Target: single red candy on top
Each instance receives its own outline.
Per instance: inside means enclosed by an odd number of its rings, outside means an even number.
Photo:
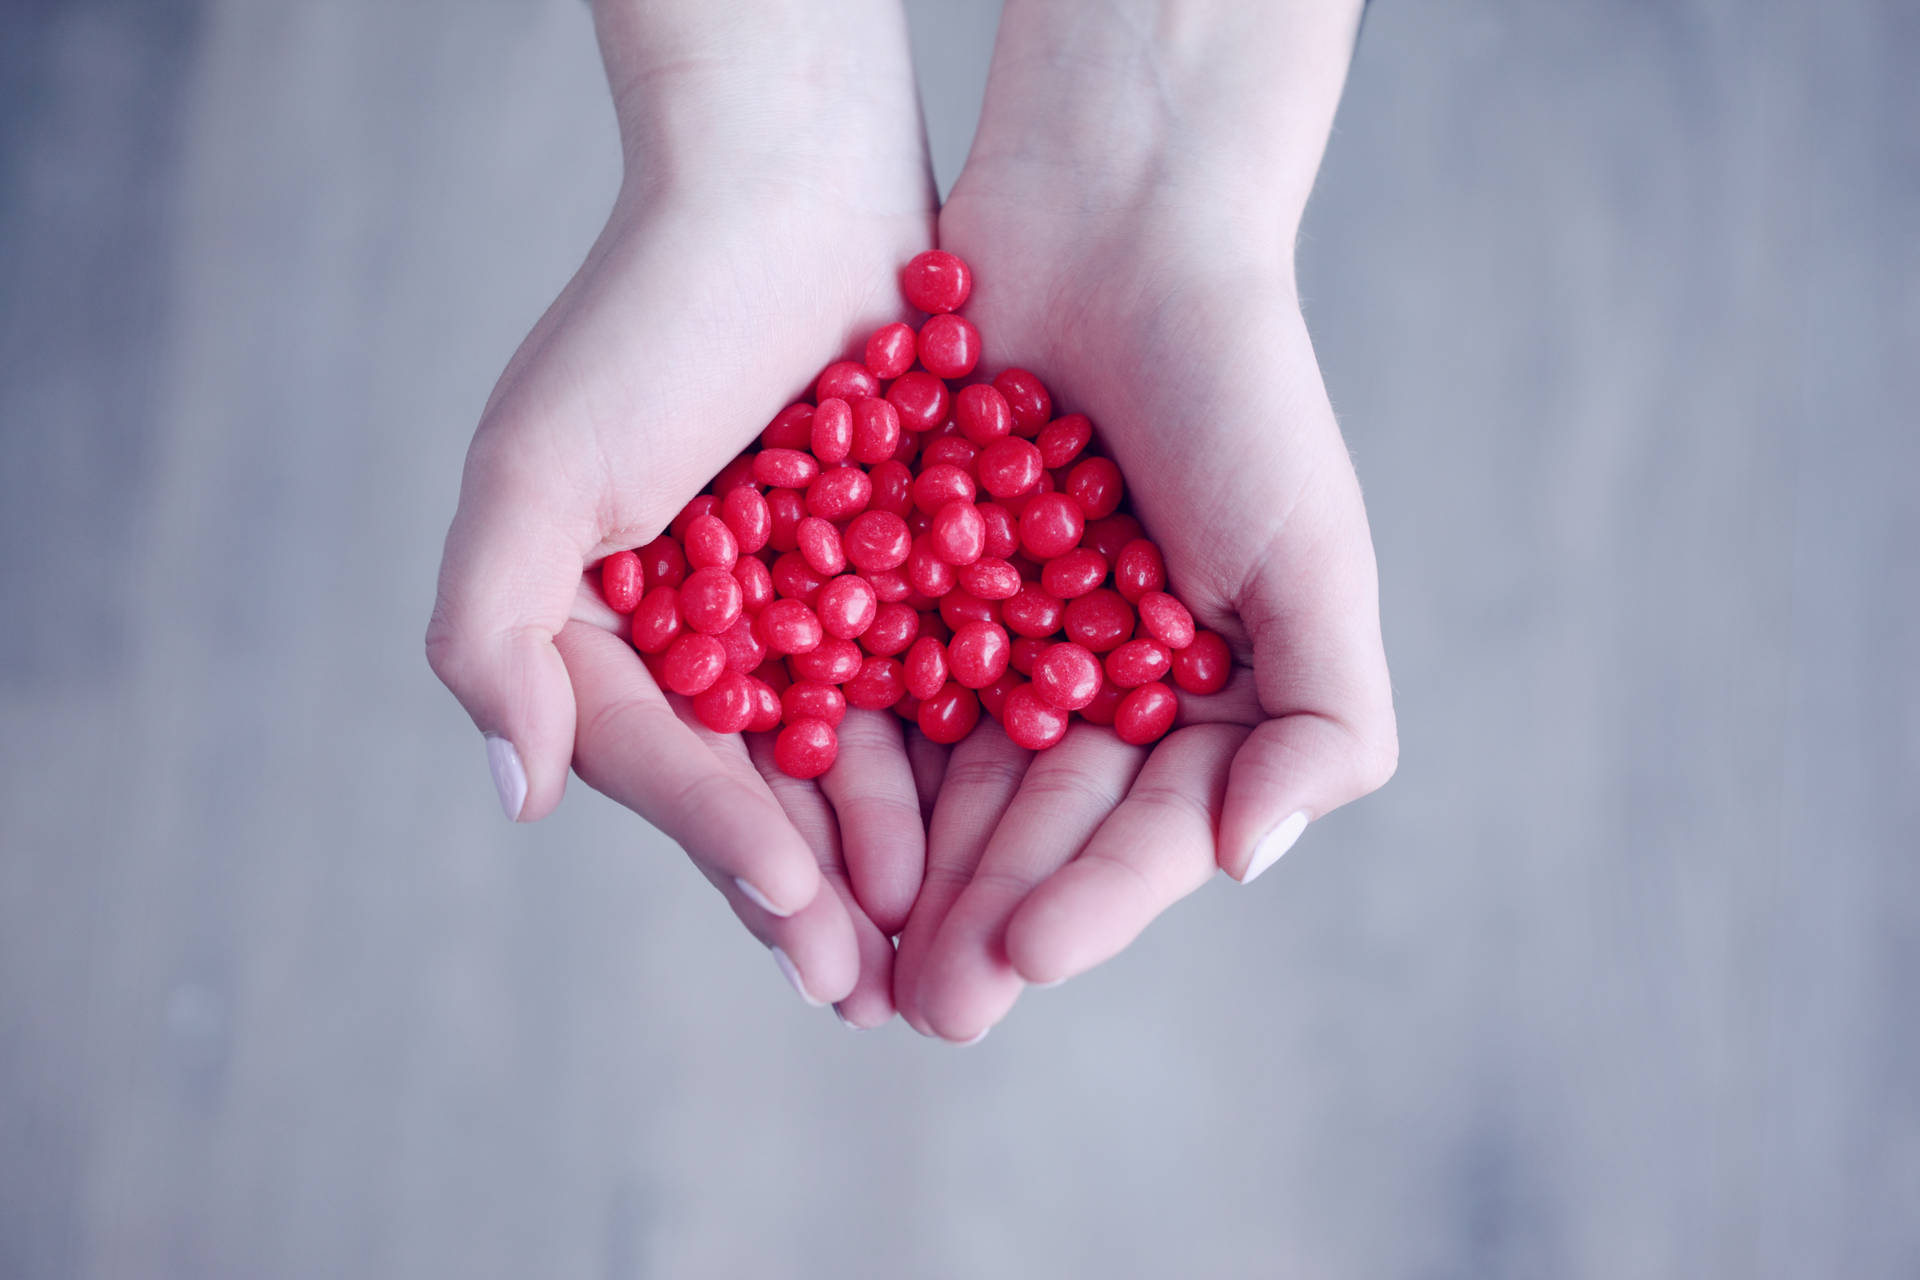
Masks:
[[[957,256],[942,250],[928,250],[913,257],[901,272],[901,290],[909,304],[922,311],[936,314],[950,312],[963,305],[971,291],[972,275],[966,263]]]

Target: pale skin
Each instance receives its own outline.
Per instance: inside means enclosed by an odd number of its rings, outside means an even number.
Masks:
[[[627,154],[627,182],[587,262],[518,352],[491,398],[470,453],[427,644],[434,667],[484,732],[511,746],[502,799],[518,821],[541,818],[559,802],[568,769],[673,836],[807,997],[868,1028],[900,1012],[918,1031],[965,1043],[1002,1019],[1026,985],[1070,978],[1119,952],[1157,915],[1214,874],[1257,875],[1309,822],[1385,783],[1397,754],[1371,544],[1357,482],[1323,387],[1294,291],[1293,242],[1351,55],[1358,1],[1250,6],[1219,0],[1007,4],[973,152],[945,208],[936,208],[900,9],[886,0],[771,4],[600,0],[594,12]],[[1127,477],[1133,507],[1164,550],[1174,587],[1242,664],[1222,694],[1184,701],[1181,727],[1147,750],[1086,724],[1039,756],[1013,746],[990,720],[952,751],[933,747],[888,712],[850,712],[835,767],[813,784],[774,771],[766,744],[715,737],[655,686],[583,571],[611,550],[644,543],[828,361],[901,312],[894,273],[914,253],[937,243],[971,263],[988,370],[1018,363],[1042,375],[1060,407],[1089,413]]]

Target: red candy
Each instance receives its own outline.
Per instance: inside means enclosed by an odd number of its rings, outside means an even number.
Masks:
[[[1100,586],[1105,579],[1108,567],[1105,558],[1091,548],[1075,547],[1047,562],[1042,571],[1041,582],[1047,592],[1064,600],[1084,596]]]
[[[816,384],[816,401],[837,398],[849,401],[880,395],[879,382],[875,374],[863,364],[851,361],[840,361],[829,365],[822,373]]]
[[[1071,717],[1070,712],[1049,703],[1036,692],[1032,684],[1021,683],[1006,695],[1001,717],[1007,736],[1017,745],[1030,750],[1042,750],[1057,744],[1066,734]]]
[[[651,544],[607,556],[598,567],[600,589],[660,686],[690,699],[693,717],[714,733],[774,733],[775,765],[795,778],[818,778],[837,758],[837,730],[849,708],[894,711],[936,744],[957,743],[989,714],[1021,748],[1040,751],[1062,741],[1076,716],[1142,746],[1171,731],[1180,694],[1217,692],[1230,678],[1233,659],[1219,634],[1197,630],[1191,612],[1169,590],[1165,559],[1126,507],[1122,470],[1094,445],[1093,423],[1082,413],[1055,414],[1051,394],[1034,373],[1013,367],[961,388],[948,384],[975,374],[982,347],[980,331],[955,311],[968,299],[972,277],[961,259],[938,249],[916,256],[900,274],[905,300],[929,315],[918,327],[889,323],[867,337],[860,360],[834,361],[816,379],[813,402],[787,405],[761,431],[757,447],[731,460]]]
[[[947,661],[953,680],[970,689],[979,689],[999,678],[1009,667],[1011,656],[1011,644],[1005,629],[991,621],[969,621],[956,628],[954,637],[947,647]]]
[[[899,377],[910,369],[915,359],[916,347],[914,330],[906,324],[897,322],[882,327],[869,337],[864,347],[863,358],[868,369],[880,379],[889,381]]]
[[[1231,655],[1223,638],[1211,631],[1199,631],[1190,644],[1174,653],[1172,671],[1175,683],[1186,692],[1202,695],[1218,692],[1227,682],[1231,669]]]
[[[1078,544],[1084,531],[1084,516],[1069,495],[1057,493],[1042,493],[1027,503],[1020,517],[1019,528],[1022,549],[1035,558],[1043,561],[1062,554]]]
[[[1032,442],[1018,437],[1008,436],[993,441],[982,450],[975,464],[980,486],[996,498],[1017,496],[1036,490],[1044,470],[1040,451]]]
[[[962,305],[970,294],[972,283],[971,271],[965,262],[953,254],[938,249],[917,254],[901,272],[902,293],[909,304],[922,311],[932,313],[952,312]]]
[[[1143,626],[1157,640],[1172,650],[1184,649],[1193,643],[1196,637],[1195,623],[1190,611],[1179,600],[1163,591],[1152,591],[1133,601]]]
[[[1114,713],[1113,726],[1122,740],[1134,745],[1146,745],[1164,736],[1171,728],[1177,712],[1177,696],[1165,684],[1154,682],[1134,688],[1120,699]]]
[[[1088,648],[1071,642],[1053,644],[1033,665],[1033,684],[1036,694],[1055,706],[1065,710],[1079,710],[1092,702],[1101,688],[1103,673],[1101,661]]]
[[[1003,394],[990,384],[977,384],[964,387],[954,400],[954,418],[961,434],[978,446],[984,447],[996,440],[1010,436],[1013,425],[1012,410]]]
[[[641,600],[644,577],[639,557],[633,550],[621,550],[607,557],[601,564],[602,594],[608,605],[617,613],[631,613]]]
[[[744,732],[754,718],[755,694],[751,677],[729,670],[722,673],[711,685],[693,698],[694,713],[706,727],[716,733],[727,734]]]
[[[1126,641],[1109,652],[1104,663],[1107,677],[1117,687],[1131,689],[1156,681],[1167,674],[1171,666],[1172,651],[1158,640],[1143,637]]]
[[[1033,437],[1049,422],[1052,410],[1051,397],[1044,385],[1035,375],[1021,368],[1009,368],[998,374],[992,383],[1009,405],[1014,433],[1024,437]]]
[[[816,600],[816,612],[826,633],[847,640],[857,639],[870,627],[876,616],[878,602],[872,585],[859,576],[850,574],[833,578],[821,587]]]
[[[739,557],[739,543],[729,526],[717,515],[708,513],[696,516],[689,524],[683,543],[687,561],[696,570],[713,567],[730,570]]]
[[[683,629],[683,619],[678,607],[678,589],[672,586],[662,585],[651,589],[635,608],[631,621],[631,638],[636,648],[647,654],[662,654]]]
[[[667,649],[662,661],[662,673],[667,687],[676,693],[690,697],[703,692],[714,684],[726,670],[726,651],[721,641],[711,635],[687,633],[678,636]]]
[[[803,780],[818,777],[831,767],[837,755],[837,737],[832,726],[819,719],[804,719],[789,723],[775,739],[774,756],[777,767],[790,776]]]
[[[896,408],[904,429],[911,432],[926,432],[935,429],[946,418],[951,402],[951,394],[943,381],[931,373],[915,369],[903,375],[890,384],[885,398]]]
[[[922,327],[917,338],[917,349],[920,362],[927,371],[940,378],[950,380],[963,378],[972,372],[980,356],[981,341],[979,331],[968,321],[958,315],[940,314],[932,316]]]
[[[843,538],[843,547],[848,561],[859,571],[870,574],[878,571],[896,568],[905,562],[911,547],[911,534],[904,520],[892,512],[871,510],[853,518]]]
[[[960,499],[945,503],[934,516],[927,537],[934,554],[950,565],[967,565],[977,560],[984,554],[986,533],[984,519],[971,501]]]
[[[879,657],[867,657],[863,661],[859,672],[841,687],[848,705],[866,710],[882,710],[893,706],[905,695],[906,689],[903,665],[896,660]]]
[[[883,399],[869,398],[855,403],[852,410],[852,458],[865,465],[891,460],[902,436],[901,418],[895,406]]]
[[[679,589],[679,610],[687,625],[695,631],[709,635],[716,635],[727,630],[743,615],[744,595],[739,581],[728,568],[709,566],[696,569]]]
[[[1045,466],[1049,469],[1059,468],[1071,462],[1090,443],[1093,428],[1090,420],[1083,414],[1072,414],[1051,422],[1038,432],[1035,442]]]
[[[904,665],[905,688],[907,693],[918,699],[924,700],[930,698],[942,688],[948,679],[948,667],[945,646],[933,636],[924,636],[915,640],[908,651]]]
[[[956,682],[949,682],[933,696],[919,701],[915,718],[922,733],[931,741],[945,745],[955,744],[972,731],[979,719],[980,703],[974,691]]]
[[[1167,583],[1164,560],[1157,546],[1143,539],[1135,539],[1122,547],[1114,563],[1115,586],[1120,595],[1129,602],[1136,602],[1149,593],[1162,591]]]
[[[790,723],[809,718],[822,720],[836,729],[845,717],[847,702],[843,691],[834,685],[807,681],[799,681],[789,686],[781,696],[784,719]]]

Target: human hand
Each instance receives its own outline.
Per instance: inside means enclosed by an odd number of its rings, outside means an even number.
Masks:
[[[1103,51],[1075,43],[1067,59],[1044,56],[1045,36],[1006,27],[1031,18],[1009,6],[979,140],[940,221],[940,244],[976,267],[969,313],[986,340],[985,367],[1018,363],[1040,371],[1060,405],[1088,413],[1128,480],[1133,507],[1164,551],[1171,582],[1202,625],[1222,633],[1240,665],[1227,689],[1204,699],[1183,694],[1180,727],[1149,750],[1125,745],[1110,730],[1077,721],[1060,744],[1037,756],[1016,747],[990,722],[953,749],[930,823],[926,878],[896,956],[895,1003],[918,1030],[966,1042],[1002,1018],[1026,983],[1051,983],[1077,974],[1123,950],[1152,918],[1221,869],[1244,881],[1269,866],[1311,820],[1382,785],[1398,755],[1379,625],[1375,563],[1359,489],[1323,387],[1295,294],[1290,241],[1332,109],[1307,122],[1312,156],[1262,170],[1211,148],[1200,103],[1186,102],[1144,133],[1158,140],[1128,166],[1140,135],[1138,103],[1074,102],[1073,70],[1095,64]],[[1178,86],[1189,50],[1129,54],[1145,80]],[[1126,61],[1103,78],[1125,84]]]
[[[587,783],[640,814],[681,844],[804,995],[862,1026],[890,1018],[891,943],[918,889],[924,828],[896,716],[852,710],[841,728],[839,763],[815,784],[779,775],[765,747],[710,733],[648,675],[587,568],[610,552],[654,539],[680,508],[840,351],[833,344],[896,318],[896,268],[931,239],[933,195],[898,6],[849,0],[786,17],[723,16],[690,1],[641,7],[608,2],[595,9],[626,150],[627,177],[608,223],[582,267],[516,353],[490,398],[470,449],[426,644],[430,663],[487,737],[488,758],[508,817],[527,822],[548,814],[561,798],[569,761]]]

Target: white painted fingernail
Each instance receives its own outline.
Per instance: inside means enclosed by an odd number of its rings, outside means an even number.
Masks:
[[[842,1011],[839,1005],[835,1004],[831,1007],[839,1022],[848,1029],[858,1032],[866,1029],[850,1021]]]
[[[771,953],[781,972],[804,1001],[810,1006],[819,1007],[823,1002],[812,996],[807,990],[797,968],[787,954],[780,947],[772,947]]]
[[[1280,823],[1257,844],[1246,872],[1241,879],[1242,884],[1250,883],[1283,856],[1297,840],[1308,824],[1308,815],[1304,812],[1295,812]]]
[[[1038,989],[1049,989],[1057,987],[1063,984],[1068,980],[1065,976],[1051,981],[1031,984]]]
[[[977,1044],[986,1038],[993,1028],[989,1027],[984,1029],[968,1040],[956,1042],[956,1047],[967,1047]]]
[[[779,908],[761,891],[743,878],[735,877],[734,882],[738,890],[756,906],[777,917],[785,918],[793,913]]]
[[[518,821],[529,788],[523,764],[517,750],[509,740],[496,734],[486,734],[485,740],[490,772],[505,816],[511,821]]]

